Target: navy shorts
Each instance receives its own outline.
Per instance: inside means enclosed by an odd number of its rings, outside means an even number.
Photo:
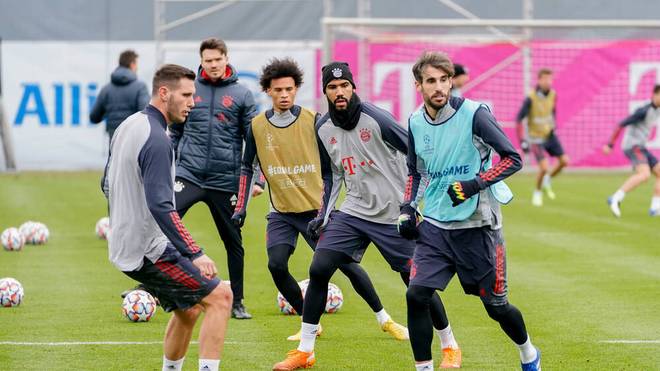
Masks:
[[[360,262],[368,246],[372,242],[394,271],[401,272],[409,272],[411,268],[412,258],[415,248],[414,241],[405,239],[398,233],[397,226],[372,222],[338,211],[331,213],[330,219],[321,234],[316,249],[328,249],[344,253],[349,256],[356,262]]]
[[[546,151],[551,157],[560,157],[565,153],[561,144],[558,138],[553,131],[546,140],[540,143],[532,143],[530,147],[532,152],[536,158],[537,162],[545,159],[545,155]]]
[[[199,303],[218,286],[220,282],[218,278],[208,279],[201,275],[200,270],[192,264],[191,260],[183,256],[169,243],[160,258],[154,264],[145,257],[142,268],[135,271],[124,271],[124,273],[133,279],[142,283],[148,291],[157,297],[163,309],[167,312],[178,309],[185,310]]]
[[[266,236],[266,244],[268,249],[281,245],[286,245],[295,248],[298,240],[298,236],[300,233],[312,249],[316,248],[316,242],[307,236],[307,227],[309,222],[318,215],[318,211],[312,211],[300,213],[287,213],[271,212],[267,217],[268,222]]]
[[[483,227],[452,230],[441,229],[424,220],[419,226],[420,235],[417,242],[409,284],[438,289],[443,291],[456,273],[466,294],[479,296],[484,303],[494,305],[503,305],[507,303],[507,292],[505,248],[500,230],[493,230],[488,226]]]
[[[658,164],[658,159],[643,146],[633,146],[633,147],[624,151],[624,153],[631,162],[634,167],[641,164],[648,164],[652,169]]]

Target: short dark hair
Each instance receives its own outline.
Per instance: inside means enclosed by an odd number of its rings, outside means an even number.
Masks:
[[[549,68],[542,68],[538,71],[537,78],[540,78],[545,75],[552,75],[553,73],[553,71]]]
[[[226,44],[223,40],[214,37],[203,40],[201,43],[199,49],[200,57],[203,51],[207,49],[214,49],[220,51],[220,54],[227,55],[228,51]]]
[[[186,78],[184,79],[194,80],[196,76],[192,70],[175,64],[165,64],[158,69],[154,75],[152,83],[152,95],[156,95],[161,86],[166,86],[171,89],[175,89],[178,85],[180,80]]]
[[[266,66],[263,67],[260,82],[261,87],[264,92],[270,87],[272,80],[287,77],[293,78],[296,87],[300,87],[303,82],[303,72],[297,63],[293,59],[289,58],[279,59],[273,57]]]
[[[418,59],[412,68],[413,74],[417,82],[422,82],[422,72],[424,68],[428,65],[433,67],[444,71],[449,77],[453,77],[455,72],[453,64],[446,53],[440,52],[429,51],[425,51]]]
[[[653,92],[653,94],[657,94],[660,93],[660,84],[656,84],[654,87]]]
[[[132,63],[136,62],[138,55],[134,50],[129,49],[122,52],[119,57],[119,65],[123,67],[129,68]]]

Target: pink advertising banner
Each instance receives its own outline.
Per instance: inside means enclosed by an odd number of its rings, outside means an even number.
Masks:
[[[637,107],[649,101],[654,84],[660,83],[660,41],[653,40],[591,41],[536,41],[531,43],[532,69],[532,84],[536,78],[536,71],[546,66],[554,71],[554,87],[557,92],[557,134],[571,160],[573,166],[602,168],[628,166],[628,162],[621,152],[618,143],[612,156],[604,156],[601,151],[617,124]],[[425,50],[440,50],[448,53],[452,60],[467,67],[472,81],[463,92],[465,97],[487,103],[514,143],[519,143],[515,134],[515,117],[529,89],[523,86],[523,61],[521,49],[517,46],[505,43],[484,44],[392,43],[369,44],[368,49],[368,66],[358,66],[358,44],[353,41],[338,41],[334,47],[333,59],[346,61],[351,65],[357,85],[358,94],[387,109],[402,122],[421,104],[421,98],[415,89],[411,68],[416,58]],[[660,136],[653,130],[648,147],[658,155],[660,148]],[[365,81],[361,81],[360,71],[369,75]]]

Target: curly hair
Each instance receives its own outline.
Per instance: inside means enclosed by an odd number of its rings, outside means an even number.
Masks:
[[[273,57],[266,66],[263,67],[260,79],[260,84],[264,93],[269,88],[273,79],[277,79],[287,77],[293,78],[296,87],[300,87],[303,82],[303,72],[297,63],[293,59],[289,58],[279,59]]]

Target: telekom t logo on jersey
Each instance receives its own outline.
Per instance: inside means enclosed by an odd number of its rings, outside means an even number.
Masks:
[[[370,167],[374,165],[374,161],[370,159],[359,160],[361,161],[356,160],[354,156],[349,156],[341,159],[341,162],[344,169],[350,175],[355,175],[358,168]]]

